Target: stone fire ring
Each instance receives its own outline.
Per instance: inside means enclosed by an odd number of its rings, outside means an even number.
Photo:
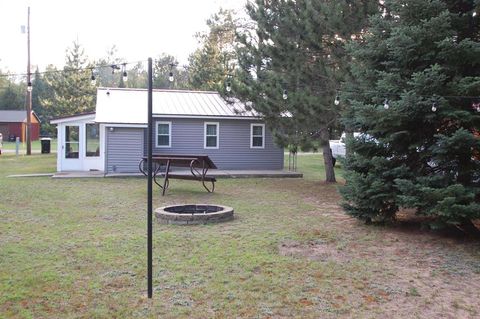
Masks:
[[[227,206],[207,204],[182,204],[180,205],[175,205],[160,207],[155,210],[155,214],[159,222],[165,224],[190,225],[225,222],[234,219],[234,209]]]

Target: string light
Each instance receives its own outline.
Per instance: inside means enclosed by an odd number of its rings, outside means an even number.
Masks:
[[[123,63],[122,67],[123,69],[123,81],[126,82],[128,81],[128,75],[126,69],[126,63]]]
[[[337,107],[340,103],[340,99],[338,95],[339,94],[337,94],[334,101],[334,103]]]
[[[96,77],[95,77],[93,69],[91,69],[91,79],[90,77],[91,81],[91,85],[95,86],[96,84]]]
[[[111,65],[112,70],[112,74],[115,74],[115,71],[120,69],[121,68],[117,65]]]
[[[170,65],[170,70],[168,80],[171,82],[175,81],[174,80],[173,67],[177,66],[173,63],[168,64]]]
[[[385,98],[383,107],[384,107],[385,110],[388,110],[390,106],[389,105],[389,100],[386,98]]]
[[[477,13],[475,10],[472,14],[472,17],[476,17]]]
[[[30,82],[28,82],[27,86],[27,90],[28,92],[32,92],[32,83]]]
[[[229,80],[226,84],[226,91],[229,92],[231,91],[231,83]]]
[[[432,112],[436,112],[437,111],[437,107],[436,102],[433,102],[432,107],[431,108]]]
[[[284,88],[282,98],[285,100],[289,99],[288,98],[287,90],[285,89]]]

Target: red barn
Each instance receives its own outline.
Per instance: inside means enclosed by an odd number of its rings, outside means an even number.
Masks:
[[[26,111],[12,110],[0,110],[0,133],[2,133],[4,141],[8,141],[10,138],[14,138],[19,137],[21,142],[26,142],[26,132],[27,120]],[[40,121],[36,114],[32,110],[31,117],[31,140],[38,140],[40,131]]]

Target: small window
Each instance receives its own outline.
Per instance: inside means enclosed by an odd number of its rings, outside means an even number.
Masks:
[[[265,125],[263,124],[251,124],[251,148],[264,148],[265,138]]]
[[[219,135],[219,123],[205,123],[205,139],[204,148],[207,148],[218,149],[219,147],[218,139]]]
[[[171,122],[157,122],[156,125],[156,146],[159,147],[171,147]]]
[[[86,124],[86,157],[99,157],[100,155],[100,147],[99,128],[99,124]]]

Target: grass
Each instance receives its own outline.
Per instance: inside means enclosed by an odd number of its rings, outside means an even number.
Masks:
[[[366,226],[344,215],[338,205],[340,200],[335,185],[321,183],[321,157],[317,155],[299,156],[299,170],[306,174],[305,179],[232,179],[219,181],[215,193],[207,194],[199,184],[174,180],[166,197],[161,197],[155,188],[154,207],[185,202],[216,203],[235,207],[236,220],[224,224],[196,226],[170,226],[154,223],[154,299],[146,299],[146,184],[144,179],[91,179],[5,178],[11,174],[50,172],[55,169],[55,155],[2,156],[0,160],[0,318],[326,318],[349,317],[363,318],[448,317],[474,317],[479,315],[480,259],[478,244],[403,229]]]
[[[2,149],[5,150],[15,150],[16,148],[16,142],[9,142],[4,140],[3,143]],[[40,140],[35,140],[37,141],[32,141],[31,145],[32,151],[40,152],[41,148],[41,144]],[[51,143],[51,151],[55,151],[57,147],[57,140],[52,138]],[[26,143],[20,143],[19,146],[19,150],[21,153],[25,153],[26,149]]]

